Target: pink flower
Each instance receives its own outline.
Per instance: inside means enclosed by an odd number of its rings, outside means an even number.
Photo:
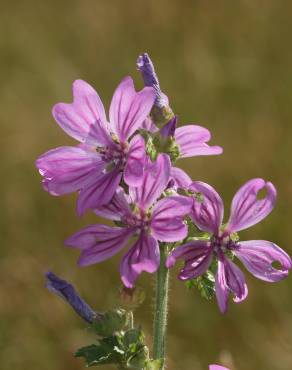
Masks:
[[[276,190],[272,183],[257,178],[249,181],[239,189],[232,201],[230,218],[226,225],[222,225],[224,211],[223,202],[218,193],[209,185],[202,182],[194,182],[189,188],[194,194],[194,203],[191,215],[196,225],[202,230],[211,234],[210,240],[194,240],[173,250],[167,260],[167,267],[172,267],[177,259],[181,258],[186,262],[178,277],[182,280],[193,279],[205,273],[209,267],[214,255],[218,262],[218,266],[215,281],[216,295],[219,307],[222,312],[226,312],[229,292],[233,294],[235,302],[240,302],[246,298],[248,292],[243,273],[230,259],[230,255],[237,257],[255,277],[268,282],[276,282],[286,277],[292,265],[291,259],[283,250],[273,243],[265,240],[256,240],[239,242],[233,234],[256,224],[265,218],[273,209],[276,198]],[[258,194],[261,189],[267,190],[264,198],[259,199]],[[279,262],[280,267],[273,266],[273,262]]]
[[[73,84],[73,104],[59,103],[53,107],[53,116],[62,129],[69,135],[81,143],[81,145],[74,147],[67,146],[54,149],[49,151],[38,158],[36,165],[43,178],[43,188],[51,194],[57,196],[79,191],[79,196],[77,204],[77,210],[79,215],[83,214],[87,209],[98,207],[109,202],[114,194],[123,176],[126,183],[133,186],[139,186],[142,178],[145,158],[145,145],[142,137],[134,134],[143,124],[153,105],[155,98],[155,93],[152,87],[146,87],[139,92],[135,91],[132,79],[126,76],[117,88],[112,99],[109,112],[109,123],[107,120],[102,102],[94,89],[84,81],[76,80]]]
[[[120,187],[110,202],[96,210],[96,214],[120,223],[120,227],[113,227],[105,225],[92,225],[81,230],[66,240],[65,245],[82,250],[78,265],[85,266],[101,262],[115,255],[127,245],[131,237],[135,237],[134,243],[123,257],[120,266],[121,277],[125,287],[133,288],[135,281],[142,271],[153,273],[158,270],[160,259],[160,252],[158,241],[165,242],[175,242],[184,239],[187,235],[187,227],[184,222],[184,216],[190,212],[192,205],[192,200],[188,197],[176,195],[163,198],[159,200],[168,183],[170,174],[170,161],[168,155],[160,154],[155,163],[148,160],[142,179],[141,187],[129,187],[129,196],[124,191]]]
[[[218,365],[214,364],[210,365],[209,366],[209,370],[229,370],[228,368]]]

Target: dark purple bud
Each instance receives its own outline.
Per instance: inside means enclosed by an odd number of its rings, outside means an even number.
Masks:
[[[83,318],[86,322],[91,323],[98,317],[98,314],[80,297],[76,291],[73,286],[66,281],[61,279],[51,272],[47,272],[45,276],[46,276],[46,286],[49,290],[62,298],[71,305],[71,306],[76,312],[79,316]]]
[[[177,124],[177,116],[174,116],[171,120],[164,125],[160,130],[160,134],[163,138],[172,137],[174,136]]]
[[[160,108],[167,106],[168,106],[168,99],[166,95],[161,91],[158,78],[156,74],[154,66],[148,54],[144,53],[144,54],[140,55],[137,60],[137,67],[138,69],[141,73],[144,81],[144,85],[147,86],[153,87],[155,89],[156,95],[155,105]]]

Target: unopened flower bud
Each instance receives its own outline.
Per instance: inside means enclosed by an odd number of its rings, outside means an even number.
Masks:
[[[71,305],[71,306],[79,316],[83,318],[86,322],[91,323],[96,319],[97,319],[99,315],[82,299],[71,284],[55,275],[55,274],[51,272],[46,272],[46,286],[50,291],[59,296]]]
[[[153,87],[156,93],[156,97],[154,105],[151,112],[151,116],[153,120],[156,124],[162,124],[169,121],[174,115],[170,107],[169,106],[169,102],[168,98],[161,90],[158,78],[156,74],[154,66],[148,54],[144,53],[138,57],[137,62],[137,69],[141,72],[145,87],[146,86]]]

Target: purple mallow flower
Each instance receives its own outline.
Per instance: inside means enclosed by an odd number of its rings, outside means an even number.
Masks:
[[[82,299],[71,284],[55,275],[55,274],[51,272],[46,272],[46,285],[48,289],[55,294],[59,296],[69,303],[78,315],[83,318],[86,322],[91,323],[96,319],[97,319],[99,315]]]
[[[189,187],[189,191],[194,192],[194,204],[192,209],[191,216],[199,229],[211,234],[209,240],[197,240],[191,241],[173,250],[167,260],[167,267],[172,267],[178,259],[183,259],[185,264],[179,275],[180,280],[193,279],[205,273],[209,267],[214,255],[218,262],[218,266],[215,281],[216,296],[220,310],[226,312],[229,292],[233,294],[235,303],[245,299],[248,293],[243,273],[231,260],[231,256],[236,256],[255,277],[268,282],[276,282],[286,277],[292,265],[291,259],[283,250],[273,243],[265,240],[255,240],[239,242],[236,232],[256,224],[266,217],[273,209],[276,198],[276,190],[272,183],[257,178],[249,181],[239,189],[232,201],[230,218],[226,225],[222,225],[224,211],[223,202],[218,193],[209,185],[202,182],[194,182]],[[262,190],[266,190],[266,197],[260,198],[258,193]],[[274,266],[275,261],[279,263],[280,267]]]
[[[125,247],[131,237],[135,236],[136,240],[121,261],[120,270],[122,281],[126,287],[132,288],[136,279],[142,271],[153,273],[159,268],[160,252],[158,241],[165,242],[175,242],[184,239],[187,235],[187,227],[184,222],[184,216],[190,212],[192,205],[191,198],[177,195],[166,197],[159,200],[169,181],[171,165],[168,155],[160,154],[155,162],[147,161],[140,187],[129,187],[129,195],[125,194],[123,189],[119,188],[110,203],[96,210],[96,214],[120,223],[121,227],[112,227],[105,225],[92,225],[81,230],[66,240],[65,245],[82,250],[78,265],[85,266],[100,262],[109,258],[116,254]]]
[[[154,88],[146,87],[139,92],[135,91],[133,81],[130,77],[125,77],[117,88],[112,99],[109,112],[109,121],[108,123],[103,105],[96,91],[84,81],[76,80],[73,84],[73,104],[58,103],[53,108],[53,116],[62,129],[69,135],[80,142],[80,146],[74,147],[67,146],[57,148],[49,151],[38,158],[36,165],[43,178],[43,188],[53,195],[62,195],[76,191],[80,191],[76,209],[80,215],[90,208],[98,207],[109,202],[116,190],[123,175],[126,183],[133,186],[140,186],[142,177],[145,158],[145,146],[143,138],[138,135],[132,136],[136,131],[142,127],[153,105],[155,98]]]
[[[211,134],[209,130],[201,126],[197,125],[187,125],[177,128],[177,118],[176,116],[168,122],[160,130],[160,134],[162,138],[172,137],[174,138],[179,150],[179,158],[191,157],[194,156],[217,155],[222,154],[223,150],[221,146],[210,146],[206,143],[211,139]]]

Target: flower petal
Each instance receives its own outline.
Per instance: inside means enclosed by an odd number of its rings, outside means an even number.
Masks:
[[[191,179],[186,172],[181,169],[177,167],[171,167],[170,176],[170,187],[185,189],[186,189],[191,185],[192,181]]]
[[[211,136],[210,132],[207,129],[197,125],[187,125],[177,129],[175,132],[175,139],[179,146],[180,152],[180,157],[187,157],[205,155],[212,155],[221,154],[223,150],[218,146],[210,146],[205,143],[210,140]]]
[[[124,285],[129,288],[133,288],[135,282],[138,276],[144,271],[151,273],[156,272],[159,266],[160,260],[160,252],[158,244],[156,240],[152,236],[142,233],[137,241],[130,249],[123,258],[120,267],[121,277]]]
[[[210,364],[212,365],[209,365],[209,370],[229,370],[228,368],[218,365],[214,364]]]
[[[90,186],[86,188],[81,190],[78,200],[77,205],[77,212],[79,216],[83,215],[87,209],[94,209],[108,203],[112,198],[120,182],[122,175],[118,166],[113,170],[105,174],[103,174]]]
[[[160,130],[160,134],[162,138],[166,138],[174,135],[176,131],[177,121],[177,116],[175,116],[167,122]]]
[[[188,229],[186,225],[183,220],[183,217],[188,214],[192,206],[192,199],[184,196],[171,196],[161,200],[157,202],[153,209],[151,225],[152,235],[157,239],[161,241],[169,242],[173,242],[177,241],[182,240],[187,236]]]
[[[131,136],[137,129],[141,128],[142,124],[150,112],[155,99],[155,93],[153,87],[146,87],[137,93],[135,90],[133,81],[131,77],[125,77],[117,88],[113,96],[110,107],[110,123],[121,142],[125,142],[129,136]]]
[[[137,135],[130,141],[128,156],[127,161],[124,172],[124,179],[126,183],[130,186],[140,186],[142,182],[145,162],[146,157],[145,142],[143,138],[139,135]]]
[[[106,218],[110,220],[121,221],[123,218],[132,216],[132,212],[130,208],[130,202],[124,190],[120,187],[119,186],[116,192],[110,202],[98,208],[94,209],[95,214],[102,217]]]
[[[227,311],[228,303],[228,296],[229,292],[233,293],[234,297],[234,302],[238,303],[242,301],[247,297],[248,291],[244,276],[242,272],[233,262],[226,258],[224,257],[218,259],[218,268],[215,281],[216,295],[219,308],[222,313],[224,313]]]
[[[143,129],[151,133],[154,133],[158,131],[159,130],[157,126],[154,123],[150,117],[147,117],[143,122],[141,126],[141,129]]]
[[[292,262],[288,254],[275,244],[271,242],[263,240],[252,240],[239,243],[234,251],[234,253],[237,257],[245,266],[249,272],[259,279],[269,282],[276,282],[285,278],[292,266]],[[275,262],[279,262],[282,267],[278,268],[271,265]]]
[[[134,231],[134,228],[124,228],[110,227],[106,225],[92,225],[80,230],[65,241],[66,246],[77,248],[82,251],[78,263],[81,266],[85,266],[101,262],[111,257],[119,252],[127,243]]]
[[[134,202],[136,202],[140,208],[145,210],[153,204],[162,193],[165,189],[168,183],[170,174],[170,170],[171,166],[169,157],[165,154],[159,154],[156,161],[152,162],[148,157],[148,163],[146,163],[141,186],[137,187],[129,187],[130,194]]]
[[[74,100],[72,104],[63,103],[59,103],[54,106],[52,112],[55,119],[62,129],[69,135],[80,142],[96,146],[100,145],[105,146],[115,147],[115,145],[109,134],[107,126],[105,113],[103,105],[96,91],[88,84],[84,81],[80,80],[76,80],[73,84],[73,94]]]
[[[166,268],[172,268],[178,259],[182,259],[186,262],[179,274],[179,279],[184,280],[193,279],[199,276],[204,274],[208,268],[212,260],[212,249],[210,243],[206,241],[199,240],[195,240],[178,247],[173,250],[168,257],[166,263]]]
[[[235,195],[232,202],[231,209],[231,214],[226,229],[231,232],[240,231],[256,224],[262,220],[271,212],[274,207],[277,193],[274,185],[270,182],[265,182],[262,178],[257,178],[249,181],[241,187]],[[266,196],[262,199],[257,199],[259,191],[266,189]]]
[[[96,180],[103,170],[105,166],[104,162],[96,152],[87,151],[77,147],[58,147],[60,148],[53,149],[45,153],[38,158],[36,162],[36,166],[41,174],[44,178],[43,185],[46,191],[53,195],[62,195],[77,191],[87,186]]]
[[[193,191],[198,194],[194,198],[194,205],[191,214],[191,216],[196,224],[201,230],[206,231],[217,234],[222,222],[224,213],[224,209],[223,202],[221,198],[214,188],[207,184],[203,182],[196,181],[189,186],[189,190]]]

